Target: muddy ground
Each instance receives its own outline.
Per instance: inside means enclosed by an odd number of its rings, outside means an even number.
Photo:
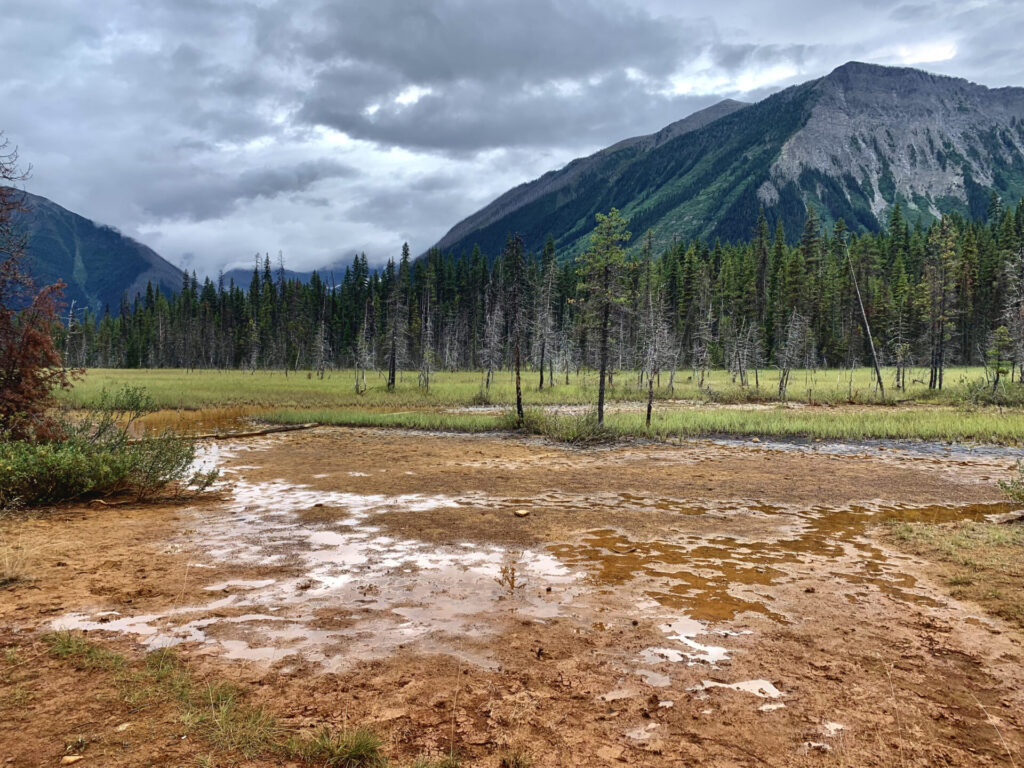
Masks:
[[[31,578],[0,592],[0,642],[9,653],[0,680],[0,765],[56,765],[71,745],[85,755],[84,765],[191,765],[210,748],[190,736],[169,705],[133,712],[116,699],[102,673],[75,670],[47,655],[38,638],[51,629],[68,628],[133,655],[173,645],[198,676],[235,680],[290,727],[370,725],[397,761],[456,751],[466,765],[497,766],[503,749],[522,749],[539,766],[649,765],[758,766],[1024,765],[1024,649],[1020,631],[950,598],[925,562],[886,549],[876,531],[889,518],[943,522],[1007,512],[994,481],[1007,475],[1017,457],[1009,451],[812,444],[803,446],[731,441],[570,449],[538,440],[345,429],[319,429],[209,446],[226,482],[214,497],[183,505],[82,506],[0,523],[3,535],[29,554]]]

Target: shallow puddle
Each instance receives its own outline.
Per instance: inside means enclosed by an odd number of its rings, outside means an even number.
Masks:
[[[579,576],[549,553],[464,543],[444,547],[383,535],[365,520],[390,509],[421,513],[466,504],[466,499],[416,494],[393,496],[320,491],[279,481],[255,484],[240,480],[232,485],[232,500],[223,514],[199,520],[188,544],[201,543],[205,561],[195,565],[231,565],[248,570],[272,567],[289,575],[273,579],[229,579],[204,586],[205,591],[230,593],[214,601],[138,616],[68,614],[52,622],[55,628],[108,631],[135,635],[150,649],[197,642],[228,658],[272,663],[295,656],[336,670],[359,659],[385,655],[416,641],[427,649],[444,649],[488,666],[491,662],[459,646],[468,638],[481,638],[493,633],[507,616],[541,621],[559,616],[572,602]],[[306,522],[302,515],[313,508],[324,512],[320,522]]]
[[[168,430],[183,435],[227,434],[248,431],[254,429],[257,417],[269,409],[257,406],[236,406],[234,407],[194,409],[163,409],[145,415],[132,424],[131,434],[136,437],[146,434],[158,434]]]

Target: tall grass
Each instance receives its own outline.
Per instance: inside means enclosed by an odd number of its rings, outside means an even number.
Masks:
[[[617,437],[641,437],[662,439],[725,436],[729,435],[844,440],[919,440],[943,442],[972,442],[1012,445],[1024,444],[1024,414],[989,410],[966,412],[950,408],[798,409],[782,408],[750,410],[707,407],[655,411],[650,429],[646,427],[643,413],[618,412],[607,414],[603,431],[597,428],[596,419],[587,414],[572,416],[544,413],[535,409],[529,409],[522,430],[570,443],[582,443]],[[314,422],[328,425],[402,428],[469,433],[517,429],[515,419],[507,413],[490,414],[417,411],[392,412],[320,409],[269,411],[261,417],[270,423],[291,424]]]

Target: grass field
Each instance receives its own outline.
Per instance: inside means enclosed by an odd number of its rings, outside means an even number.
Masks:
[[[703,390],[696,385],[689,370],[676,374],[674,392],[667,389],[668,375],[663,375],[650,431],[645,427],[642,406],[647,390],[638,386],[636,373],[619,373],[609,391],[610,411],[606,416],[607,436],[641,435],[661,438],[718,435],[749,435],[835,439],[912,439],[1019,444],[1024,442],[1024,386],[1008,384],[1000,397],[1015,406],[982,405],[988,393],[981,368],[946,370],[947,387],[941,392],[929,391],[916,374],[906,392],[888,390],[885,402],[873,393],[871,369],[794,372],[787,404],[777,402],[777,370],[762,371],[760,388],[738,386],[726,371],[713,371]],[[95,406],[101,393],[127,384],[145,387],[157,407],[170,410],[237,409],[245,415],[274,423],[316,422],[352,426],[385,426],[433,430],[484,431],[510,428],[511,422],[502,410],[514,404],[514,384],[508,372],[501,372],[485,392],[479,372],[434,373],[430,390],[419,389],[415,372],[404,372],[394,392],[387,392],[383,375],[369,374],[365,393],[355,392],[353,371],[335,371],[321,379],[304,373],[160,370],[91,370],[60,400],[70,409]],[[536,372],[524,375],[524,400],[528,408],[594,405],[597,393],[597,375],[590,371],[572,376],[570,385],[556,375],[556,385],[539,391]],[[557,433],[575,434],[584,414],[549,415],[544,424]]]
[[[366,392],[356,394],[354,371],[330,371],[322,380],[303,372],[285,374],[281,371],[230,371],[163,369],[90,369],[73,390],[60,396],[72,408],[94,404],[103,388],[116,389],[126,384],[145,386],[158,407],[186,409],[246,405],[269,407],[352,407],[385,409],[482,404],[513,405],[515,396],[512,375],[507,371],[498,372],[486,393],[480,372],[434,372],[429,391],[417,387],[417,372],[402,372],[395,392],[387,392],[385,376],[376,372],[368,373]],[[787,401],[817,404],[881,404],[873,385],[873,372],[869,367],[846,370],[793,371]],[[676,373],[673,392],[668,389],[669,374],[662,374],[656,398],[728,403],[778,401],[778,370],[766,369],[759,373],[760,387],[740,387],[725,370],[712,370],[702,390],[687,369]],[[894,371],[883,369],[888,403],[911,402],[951,405],[960,404],[985,376],[982,368],[948,368],[945,373],[946,388],[940,392],[927,389],[927,370],[915,370],[908,378],[907,392],[889,388]],[[590,370],[571,374],[568,386],[563,373],[556,372],[555,385],[538,392],[538,373],[523,372],[524,401],[528,404],[586,404],[596,402],[597,374]],[[608,392],[610,401],[646,400],[646,387],[639,387],[635,371],[617,374]],[[1024,405],[1024,387],[1013,383],[1004,389],[1006,398]]]

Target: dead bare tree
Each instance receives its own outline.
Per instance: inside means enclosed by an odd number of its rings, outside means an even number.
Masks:
[[[321,313],[316,332],[314,337],[312,351],[312,364],[318,378],[323,379],[325,375],[325,371],[330,355],[330,349],[327,331],[326,323]]]
[[[484,337],[481,357],[485,375],[485,389],[489,390],[495,371],[500,367],[502,356],[502,340],[504,321],[504,312],[500,289],[496,286],[488,289],[485,299]]]
[[[421,359],[418,380],[418,384],[421,389],[429,390],[431,374],[434,368],[434,341],[433,318],[430,306],[430,291],[426,290],[421,303],[421,326],[420,343]]]
[[[852,260],[850,256],[848,244],[844,244],[845,246],[846,257],[862,319],[867,340],[872,358],[877,383],[882,399],[885,400],[884,384],[871,330],[870,325],[861,295],[859,284]]]
[[[793,369],[805,361],[807,357],[810,344],[809,320],[800,313],[793,311],[784,330],[783,342],[776,351],[776,363],[779,369],[779,399],[785,402],[790,378]]]
[[[711,282],[709,268],[705,263],[701,269],[695,301],[697,322],[693,335],[693,340],[691,350],[691,363],[694,373],[694,378],[698,380],[698,387],[704,389],[711,362],[711,348],[714,341],[713,309],[711,298]]]
[[[662,366],[671,358],[671,332],[666,317],[663,287],[653,266],[651,255],[651,233],[648,232],[642,261],[640,267],[640,292],[641,296],[640,319],[640,345],[641,375],[646,375],[648,388],[645,426],[650,429],[653,407],[655,380],[659,377]]]
[[[536,306],[534,314],[534,345],[535,361],[539,370],[539,390],[543,390],[545,385],[545,365],[551,365],[554,328],[554,318],[553,303],[557,270],[553,242],[549,240],[542,262],[540,281],[536,295]],[[553,375],[549,379],[549,387],[554,385]],[[553,374],[553,366],[550,367]]]
[[[355,390],[358,395],[366,391],[366,369],[373,366],[376,359],[375,341],[377,337],[374,307],[372,296],[368,294],[364,307],[364,316],[362,326],[359,332],[355,354],[356,373]]]
[[[1007,288],[1006,305],[1003,314],[1003,320],[1009,334],[1012,344],[1012,361],[1011,365],[1019,368],[1018,381],[1024,383],[1024,245],[1008,259],[1006,266],[1006,284]],[[1012,366],[1010,379],[1013,380]]]

